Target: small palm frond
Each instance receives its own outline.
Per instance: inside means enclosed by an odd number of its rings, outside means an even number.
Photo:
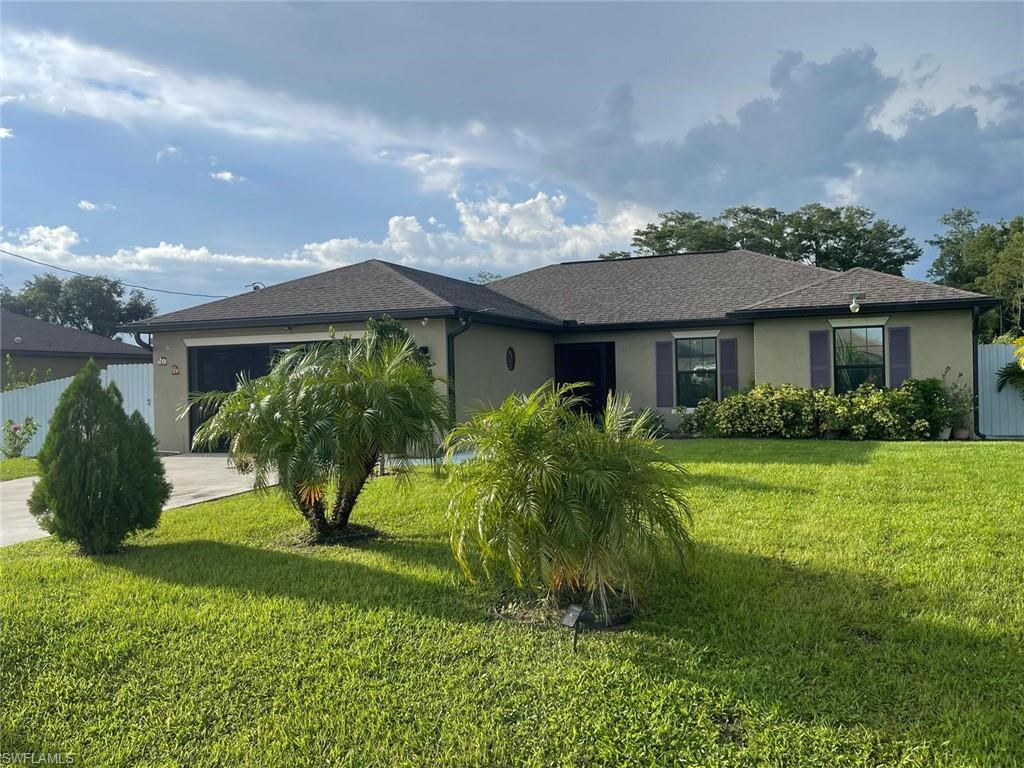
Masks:
[[[1024,398],[1024,369],[1016,361],[1012,361],[1005,364],[997,373],[997,391],[1002,391],[1007,385],[1017,389],[1022,398]]]

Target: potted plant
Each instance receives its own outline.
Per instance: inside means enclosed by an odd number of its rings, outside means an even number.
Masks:
[[[946,380],[950,368],[946,368],[943,378],[945,384],[946,396],[950,411],[950,424],[953,439],[964,440],[970,438],[974,401],[974,391],[963,381],[964,375],[961,371],[953,382]]]

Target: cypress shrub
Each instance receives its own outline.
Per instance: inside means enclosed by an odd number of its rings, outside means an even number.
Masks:
[[[59,539],[75,541],[85,555],[115,552],[129,534],[136,530],[155,527],[170,491],[152,434],[138,412],[130,418],[123,412],[121,395],[113,385],[102,388],[98,367],[91,359],[60,398],[39,456],[40,479],[36,484],[29,500],[29,508],[42,527]]]

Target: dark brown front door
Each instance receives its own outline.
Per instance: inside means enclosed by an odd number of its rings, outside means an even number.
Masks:
[[[581,382],[587,382],[588,386],[580,388],[579,392],[586,400],[585,411],[595,416],[603,411],[609,392],[615,390],[615,351],[613,342],[598,342],[594,343],[555,344],[555,377],[558,384]]]

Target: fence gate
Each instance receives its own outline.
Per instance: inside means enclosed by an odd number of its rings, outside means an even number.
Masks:
[[[39,429],[24,451],[26,456],[35,456],[42,446],[59,398],[72,382],[72,376],[0,393],[0,418],[5,422],[9,419],[19,423],[30,416],[38,423]],[[104,386],[113,381],[123,396],[123,407],[128,414],[138,410],[150,427],[154,429],[153,390],[153,364],[126,364],[109,366],[100,372],[101,382]]]
[[[978,431],[988,437],[1024,437],[1024,400],[1017,389],[1007,386],[1001,393],[996,390],[996,379],[998,371],[1009,362],[1017,360],[1013,354],[1013,346],[1008,344],[978,345],[978,384],[979,418]]]

